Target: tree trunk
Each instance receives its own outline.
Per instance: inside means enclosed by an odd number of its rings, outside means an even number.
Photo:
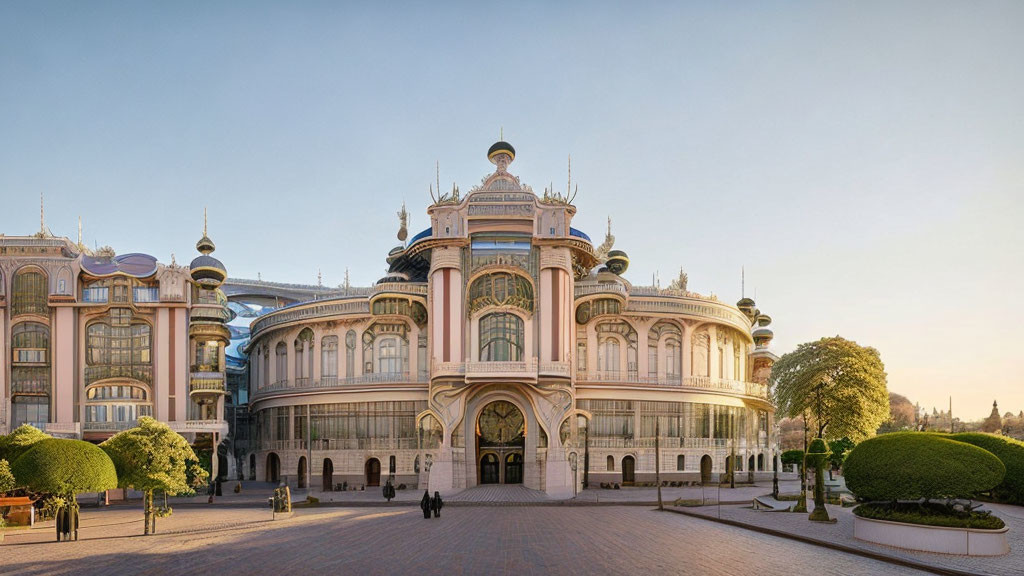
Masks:
[[[815,508],[811,513],[809,519],[816,521],[829,521],[830,519],[825,504],[824,481],[824,473],[823,469],[824,463],[820,463],[815,469],[815,475],[814,498]]]
[[[152,511],[152,490],[148,490],[143,493],[144,499],[144,535],[150,535],[150,530]]]

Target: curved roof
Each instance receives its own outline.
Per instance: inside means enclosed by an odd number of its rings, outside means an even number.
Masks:
[[[428,228],[416,234],[409,242],[410,246],[420,240],[432,236],[432,228]]]
[[[570,227],[570,235],[576,237],[584,239],[587,241],[592,243],[591,238],[585,233],[577,229]]]
[[[122,274],[138,278],[144,278],[153,275],[157,270],[157,259],[149,255],[140,253],[130,253],[111,258],[88,256],[82,256],[82,269],[90,275],[101,277],[118,274]]]
[[[507,153],[514,159],[515,155],[515,151],[511,144],[504,141],[498,141],[491,146],[488,151],[487,156],[489,160],[499,153]]]
[[[190,270],[195,270],[199,268],[213,268],[219,270],[225,270],[224,266],[217,258],[204,254],[193,259],[190,265]]]

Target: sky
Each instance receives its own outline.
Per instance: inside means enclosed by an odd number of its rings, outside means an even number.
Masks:
[[[485,151],[502,134],[518,151],[510,171],[537,190],[565,191],[570,154],[578,213],[573,224],[600,242],[610,215],[617,247],[630,255],[629,281],[649,285],[656,273],[665,286],[684,268],[693,290],[733,303],[741,297],[741,269],[745,271],[745,290],[774,321],[774,350],[781,355],[801,343],[836,334],[880,350],[891,389],[930,409],[953,403],[954,414],[969,420],[986,416],[997,398],[1002,412],[1024,410],[1019,319],[1014,314],[1024,292],[1024,2],[566,2],[468,3],[214,2],[139,3],[11,1],[0,4],[0,234],[37,232],[41,193],[50,231],[73,238],[81,215],[87,244],[188,262],[208,208],[210,233],[231,276],[300,283],[341,284],[347,268],[355,285],[368,285],[383,276],[403,201],[409,209],[411,235],[429,225],[425,211],[437,163],[442,188],[468,190],[492,170]]]

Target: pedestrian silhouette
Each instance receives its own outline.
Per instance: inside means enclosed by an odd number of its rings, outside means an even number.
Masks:
[[[440,495],[438,491],[435,491],[433,498],[431,502],[431,508],[433,512],[435,518],[439,518],[441,509],[443,507],[443,503]]]
[[[423,498],[421,499],[420,506],[423,512],[425,520],[431,518],[431,512],[432,504],[431,499],[427,490],[425,490]]]

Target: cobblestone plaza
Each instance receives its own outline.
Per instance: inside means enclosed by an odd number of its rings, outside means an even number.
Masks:
[[[413,507],[323,508],[297,510],[293,518],[271,521],[270,512],[254,505],[180,506],[171,517],[161,521],[159,533],[151,538],[131,538],[141,532],[141,515],[135,506],[83,511],[82,541],[50,544],[52,528],[10,535],[2,550],[1,573],[22,575],[65,574],[281,574],[315,569],[315,573],[406,574],[672,574],[739,575],[755,573],[800,575],[843,574],[847,575],[918,574],[922,572],[706,521],[639,506],[595,506],[447,507],[439,519],[424,520]]]

